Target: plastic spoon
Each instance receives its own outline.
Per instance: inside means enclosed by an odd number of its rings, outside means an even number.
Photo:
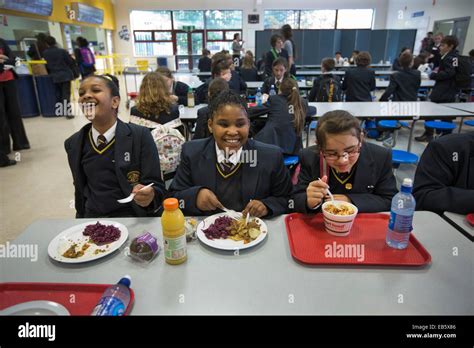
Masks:
[[[327,192],[333,202],[335,201],[334,198],[334,197],[330,191],[331,190],[327,189]],[[321,180],[319,177],[318,180]]]
[[[127,197],[122,199],[117,200],[119,203],[124,204],[122,203],[127,203],[131,202],[134,198],[136,194],[137,193],[132,193]],[[154,183],[152,183],[143,187],[138,191],[140,191],[146,188],[150,187],[154,185]]]

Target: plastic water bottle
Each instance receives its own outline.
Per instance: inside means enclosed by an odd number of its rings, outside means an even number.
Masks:
[[[129,275],[125,275],[117,284],[111,286],[106,289],[94,310],[93,309],[92,315],[99,316],[123,316],[129,304],[130,300],[130,290],[131,278]]]
[[[412,180],[406,177],[403,181],[400,192],[393,197],[391,207],[391,211],[389,224],[386,237],[386,242],[390,247],[398,249],[405,249],[408,244],[410,232],[412,231],[412,222],[416,204],[415,200],[412,194],[411,195],[413,185]]]
[[[256,97],[256,102],[257,106],[262,106],[263,104],[263,99],[262,94],[260,86],[257,90]]]
[[[271,96],[276,95],[275,86],[273,85],[271,85],[271,90],[270,88],[269,95]]]

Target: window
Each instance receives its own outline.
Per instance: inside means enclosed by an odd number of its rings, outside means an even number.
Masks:
[[[204,29],[204,15],[203,11],[189,11],[173,11],[173,19],[174,29],[177,30],[183,29],[183,26],[193,26],[197,29]]]
[[[373,20],[373,9],[346,9],[342,10],[338,10],[337,29],[371,29]]]
[[[264,29],[280,29],[283,24],[288,24],[294,29],[299,29],[299,10],[264,10]]]
[[[132,29],[135,30],[172,30],[171,11],[132,11],[130,16]]]
[[[300,13],[300,29],[334,29],[336,25],[336,10],[302,10]]]
[[[206,29],[242,29],[242,11],[240,10],[205,10]]]

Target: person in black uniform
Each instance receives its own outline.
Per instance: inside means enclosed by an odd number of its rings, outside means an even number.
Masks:
[[[159,214],[163,198],[166,192],[161,175],[159,157],[156,147],[150,132],[147,128],[131,124],[124,123],[117,117],[120,100],[118,80],[110,75],[86,77],[82,82],[79,91],[79,102],[86,117],[91,121],[80,130],[65,141],[65,147],[74,182],[76,217],[81,218],[114,217],[155,216]],[[116,201],[129,195],[135,193],[133,201],[122,205]],[[144,186],[151,183],[155,186],[144,188]]]
[[[64,114],[59,116],[65,116],[68,118],[73,118],[74,116],[69,110],[71,91],[71,81],[74,80],[74,75],[73,71],[75,63],[67,51],[56,46],[56,38],[49,36],[45,39],[48,46],[43,52],[43,56],[47,63],[46,66],[49,75],[51,76],[56,89],[56,102],[68,106],[64,108]]]
[[[141,83],[136,105],[132,107],[130,122],[152,128],[154,128],[147,126],[147,122],[136,118],[145,119],[154,123],[165,124],[175,119],[179,119],[179,108],[175,98],[171,95],[168,82],[163,75],[157,72],[151,72],[146,74]]]
[[[342,88],[346,93],[346,101],[372,101],[371,91],[375,91],[375,75],[374,71],[367,68],[371,62],[371,57],[369,52],[362,51],[356,57],[356,61],[357,67],[346,71],[342,86]]]
[[[407,53],[411,54],[411,50],[407,47],[403,47],[400,52],[399,56],[396,58],[395,59],[393,63],[392,68],[393,71],[397,71],[402,70],[402,68],[399,61],[401,55],[405,53]]]
[[[188,106],[188,101],[187,97],[190,86],[183,82],[179,81],[175,81],[170,69],[166,67],[158,67],[156,70],[157,73],[161,74],[164,78],[169,88],[170,93],[172,98],[174,102],[180,105]]]
[[[416,200],[418,210],[426,210],[435,212],[440,214],[445,211],[462,214],[474,213],[474,132],[459,134],[452,134],[437,139],[429,143],[422,155],[418,164],[415,176],[413,194]]]
[[[390,75],[390,82],[388,87],[380,98],[380,101],[388,101],[389,99],[393,101],[417,101],[419,88],[421,83],[421,72],[411,68],[413,61],[413,56],[409,51],[401,54],[398,60],[399,67],[398,71]]]
[[[195,90],[196,104],[208,103],[208,92],[209,86],[212,80],[219,77],[229,82],[232,78],[231,65],[226,59],[223,59],[213,62],[211,77]]]
[[[328,101],[332,102],[337,101],[342,101],[342,83],[340,77],[331,73],[335,68],[335,60],[332,58],[324,58],[321,63],[321,70],[323,74],[317,77],[313,80],[313,85],[310,91],[308,98],[308,102],[319,102]],[[325,100],[324,101],[325,97],[322,92],[322,87],[329,83],[331,79],[333,84],[333,89],[332,94],[330,99],[328,95],[329,91],[325,92],[327,98],[332,100]]]
[[[265,73],[265,78],[270,77],[272,74],[273,61],[279,57],[285,58],[288,63],[289,57],[288,53],[283,47],[283,37],[277,34],[271,35],[270,43],[272,47],[270,51],[266,53],[264,63],[265,70],[264,75]]]
[[[458,58],[458,53],[456,49],[458,42],[457,38],[453,36],[447,36],[442,39],[439,49],[441,56],[439,67],[432,72],[429,79],[435,80],[435,85],[432,90],[430,96],[430,101],[437,103],[452,103],[456,101],[456,95],[459,91],[456,85],[456,66]],[[425,127],[425,131],[423,135],[414,138],[415,140],[423,142],[428,142],[432,140],[434,132],[433,129]],[[449,119],[440,119],[446,122],[453,122]],[[452,132],[450,131],[445,131],[443,135]]]
[[[429,63],[433,64],[432,65],[431,69],[432,67],[433,70],[439,66],[441,61],[441,57],[442,55],[440,51],[441,40],[442,41],[444,37],[444,35],[440,32],[435,35],[433,39],[434,43],[428,50],[430,54],[429,59]]]
[[[289,68],[287,60],[285,58],[279,57],[273,61],[272,66],[272,75],[266,78],[262,86],[261,91],[264,94],[269,94],[272,86],[274,87],[276,93],[278,94],[280,86],[284,78],[289,77]]]
[[[252,55],[246,54],[243,59],[243,61],[239,72],[241,77],[243,81],[247,82],[252,81],[258,81],[259,79],[258,73],[257,69],[254,64],[254,59]]]
[[[184,203],[183,214],[188,215],[211,215],[224,208],[236,210],[257,217],[271,217],[286,213],[288,205],[288,199],[292,189],[292,185],[288,171],[283,162],[283,155],[278,147],[249,139],[249,124],[246,101],[233,91],[223,91],[210,103],[210,117],[208,124],[213,136],[208,138],[190,141],[183,145],[181,156],[181,162],[170,188],[171,195]]]
[[[396,181],[392,169],[391,150],[364,141],[359,121],[347,111],[337,110],[326,113],[319,119],[316,131],[317,145],[304,149],[300,157],[301,169],[293,194],[295,210],[304,213],[317,212],[323,202],[328,199],[328,188],[337,200],[349,202],[357,206],[359,212],[381,212],[390,210],[392,197],[397,193]]]
[[[209,59],[210,51],[207,49],[203,49],[202,52],[202,56],[199,60],[198,64],[198,68],[200,72],[209,72],[211,71],[211,67],[212,61],[210,57]]]
[[[76,40],[76,44],[78,47],[74,49],[74,53],[76,60],[76,62],[79,67],[82,79],[90,75],[94,74],[96,70],[95,65],[95,58],[93,53],[90,49],[88,40],[82,37],[78,37]]]

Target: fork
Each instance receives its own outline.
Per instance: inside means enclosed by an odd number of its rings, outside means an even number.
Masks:
[[[220,208],[227,213],[232,219],[239,220],[242,216],[242,214],[234,210],[228,209],[224,207]]]

